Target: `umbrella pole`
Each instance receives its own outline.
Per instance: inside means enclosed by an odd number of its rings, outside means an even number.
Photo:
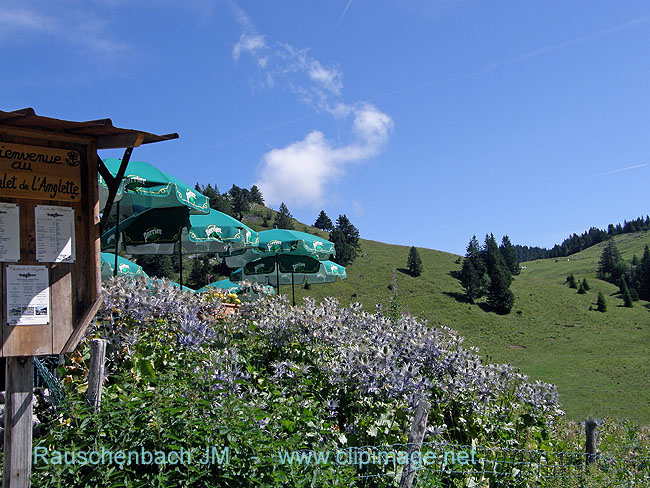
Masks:
[[[179,259],[180,279],[180,283],[181,289],[182,291],[183,283],[183,268],[182,255],[183,257],[182,250],[182,245],[180,237],[179,240]]]
[[[294,279],[294,272],[292,268],[292,296],[293,306],[295,306],[295,296]]]
[[[116,277],[118,272],[118,265],[119,243],[119,239],[120,233],[119,235],[120,212],[120,202],[119,199],[116,203],[116,207],[117,219],[116,223],[115,246],[115,258],[114,277]]]
[[[276,290],[278,297],[279,295],[280,286],[279,277],[278,257],[277,253],[276,252],[275,256],[276,272],[276,282],[277,286]]]

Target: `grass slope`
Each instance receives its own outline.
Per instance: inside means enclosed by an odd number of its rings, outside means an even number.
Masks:
[[[594,246],[569,258],[540,260],[521,264],[527,268],[515,279],[511,288],[517,297],[512,313],[503,317],[488,311],[483,304],[468,304],[462,297],[462,288],[452,273],[460,269],[457,255],[419,248],[425,272],[418,278],[410,277],[405,271],[409,247],[362,240],[362,254],[347,268],[348,280],[333,284],[313,285],[309,291],[296,286],[296,303],[306,296],[311,296],[318,300],[328,296],[338,297],[343,304],[359,301],[367,311],[373,311],[377,303],[385,306],[389,303],[391,276],[396,272],[399,294],[405,309],[435,324],[452,326],[466,337],[466,345],[477,346],[483,355],[493,361],[511,363],[533,378],[551,382],[558,386],[562,404],[570,418],[580,420],[588,415],[626,418],[645,424],[650,424],[650,312],[647,302],[637,302],[632,309],[623,308],[617,287],[596,278],[597,263],[604,244]],[[617,235],[616,242],[624,258],[629,261],[634,253],[641,257],[644,245],[650,244],[650,233]],[[570,272],[581,280],[586,277],[592,289],[583,296],[563,283]],[[608,311],[603,313],[588,309],[595,304],[599,290],[607,297]],[[283,287],[280,292],[291,296],[291,287]]]

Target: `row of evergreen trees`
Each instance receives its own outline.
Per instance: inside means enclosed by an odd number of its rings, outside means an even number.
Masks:
[[[598,266],[597,277],[604,280],[619,286],[619,290],[623,298],[625,306],[632,307],[634,301],[641,299],[650,301],[650,248],[646,245],[641,259],[634,255],[630,264],[624,261],[614,241],[610,239],[604,248],[599,260]]]
[[[557,244],[551,249],[518,245],[514,246],[519,261],[521,262],[539,259],[552,258],[568,256],[620,234],[638,232],[650,230],[650,216],[646,216],[630,221],[625,220],[623,224],[609,224],[607,230],[600,229],[593,227],[587,231],[579,235],[574,233],[573,235],[564,240],[561,244]]]
[[[505,314],[510,312],[514,303],[514,295],[510,289],[511,283],[515,275],[519,274],[520,268],[514,248],[507,235],[503,236],[501,246],[498,246],[493,233],[485,236],[484,246],[480,247],[477,239],[474,235],[468,244],[467,250],[460,274],[460,281],[465,291],[466,298],[473,304],[477,299],[487,296],[487,303],[496,313]]]
[[[226,193],[220,193],[218,187],[210,184],[206,185],[201,185],[197,182],[195,189],[204,195],[209,198],[209,202],[210,208],[227,214],[241,220],[244,214],[250,211],[251,204],[264,204],[264,199],[262,194],[258,187],[254,184],[250,189],[242,188],[233,184],[230,190]]]

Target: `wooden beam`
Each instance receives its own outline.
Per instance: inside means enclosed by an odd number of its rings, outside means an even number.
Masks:
[[[96,300],[84,314],[79,323],[63,348],[60,352],[60,354],[64,354],[73,352],[84,334],[88,326],[92,321],[102,303],[102,297],[100,293]]]
[[[6,391],[3,472],[3,488],[29,488],[31,471],[32,457],[33,377],[34,362],[32,356],[26,357],[8,357],[6,364]]]
[[[106,136],[97,136],[97,149],[111,149],[131,147],[137,147],[141,145],[144,138],[144,134],[140,132],[135,133],[128,133]]]

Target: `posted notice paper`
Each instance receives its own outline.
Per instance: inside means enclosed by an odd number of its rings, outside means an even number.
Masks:
[[[49,323],[50,309],[49,276],[47,266],[9,265],[6,268],[7,322],[12,325],[43,325]]]
[[[19,207],[17,204],[5,203],[0,203],[0,262],[16,262],[20,260],[20,240],[19,217]]]
[[[75,210],[69,207],[42,205],[36,205],[35,210],[36,232],[36,259],[40,262],[57,262],[70,263],[75,261],[74,211]]]

